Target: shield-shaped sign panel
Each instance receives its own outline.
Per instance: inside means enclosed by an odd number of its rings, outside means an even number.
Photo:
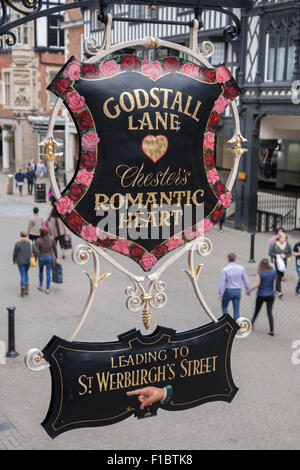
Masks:
[[[151,63],[134,55],[124,55],[93,64],[81,63],[72,57],[47,88],[62,98],[73,118],[79,134],[80,150],[77,169],[73,178],[54,205],[65,224],[77,235],[89,242],[128,256],[135,261],[146,271],[151,269],[160,258],[210,229],[224,213],[231,201],[231,194],[219,179],[214,162],[214,146],[215,132],[221,115],[233,99],[239,95],[239,89],[225,65],[210,69],[202,67],[181,58],[169,57]]]

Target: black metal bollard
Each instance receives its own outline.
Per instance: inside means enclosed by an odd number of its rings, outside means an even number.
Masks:
[[[249,263],[255,263],[254,254],[255,238],[255,233],[250,233],[250,256]]]
[[[14,313],[16,308],[13,306],[9,307],[7,307],[8,313],[8,351],[6,355],[8,357],[15,357],[19,355],[15,350],[15,328]]]

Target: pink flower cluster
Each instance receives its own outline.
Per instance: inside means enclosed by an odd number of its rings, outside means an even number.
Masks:
[[[197,227],[197,231],[202,235],[211,229],[213,226],[212,222],[208,219],[203,219],[203,220],[199,222]]]
[[[121,66],[114,60],[112,59],[105,62],[101,62],[99,65],[100,76],[103,77],[108,77],[116,74],[120,72],[121,70]]]
[[[214,142],[215,136],[214,132],[208,131],[204,133],[204,147],[206,150],[209,149],[214,150]]]
[[[213,168],[207,172],[207,178],[209,183],[213,185],[219,180],[219,179],[216,168]]]
[[[129,249],[128,247],[130,246],[131,242],[130,242],[124,238],[120,237],[113,243],[112,248],[114,251],[127,255],[129,254]]]
[[[66,96],[68,106],[72,112],[76,113],[80,113],[84,111],[85,107],[85,101],[84,97],[80,95],[75,90],[71,90],[73,91],[68,92]]]
[[[175,249],[181,245],[184,244],[184,240],[181,238],[177,236],[174,236],[170,238],[166,244],[167,247],[169,251]]]
[[[144,253],[140,260],[141,266],[142,266],[144,270],[148,270],[152,268],[155,264],[157,260],[157,259],[153,254],[149,253]]]
[[[216,69],[216,78],[219,83],[224,83],[231,79],[231,75],[229,70],[228,69],[225,64]]]
[[[189,61],[181,66],[181,72],[187,75],[191,76],[198,79],[199,67]]]
[[[218,114],[222,114],[230,103],[230,99],[227,99],[221,94],[218,98],[214,103],[214,106],[213,110],[215,110]]]
[[[75,60],[73,60],[68,64],[63,73],[64,73],[64,75],[72,81],[74,80],[78,80],[80,76],[80,63]]]
[[[146,75],[153,80],[154,80],[158,78],[163,75],[163,70],[159,61],[154,61],[156,62],[151,63],[146,60],[142,60],[141,65],[141,72]]]
[[[57,200],[56,204],[56,208],[59,214],[64,215],[68,214],[69,213],[73,210],[74,210],[74,205],[71,199],[67,196],[63,196]]]
[[[88,132],[82,135],[81,140],[82,148],[85,150],[91,151],[95,149],[100,140],[97,133],[93,131],[88,131]]]
[[[231,204],[232,198],[231,193],[230,191],[226,191],[228,192],[222,194],[220,197],[220,199],[219,204],[224,207],[227,208]]]
[[[81,231],[81,234],[82,238],[83,238],[89,242],[96,241],[97,241],[98,236],[99,232],[99,229],[91,224],[89,224],[85,226],[84,225]]]
[[[85,169],[78,171],[77,175],[74,182],[88,186],[91,184],[94,175],[93,172],[90,172]]]

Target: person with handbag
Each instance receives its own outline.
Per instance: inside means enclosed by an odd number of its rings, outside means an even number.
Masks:
[[[281,282],[287,267],[287,262],[288,258],[290,258],[292,254],[292,250],[290,245],[287,240],[287,236],[283,233],[278,236],[276,240],[271,246],[269,250],[269,255],[275,262],[275,266],[277,275],[276,280],[276,290],[275,294],[280,298],[282,298],[282,293]]]
[[[277,275],[273,265],[269,261],[268,259],[264,258],[260,262],[256,276],[256,281],[254,285],[249,291],[251,292],[257,289],[257,294],[254,314],[252,320],[252,325],[253,325],[259,313],[264,302],[266,302],[267,313],[269,322],[269,335],[274,336],[274,324],[272,312],[273,305],[275,296],[274,289],[274,283]]]
[[[30,266],[34,266],[36,263],[36,250],[31,240],[28,239],[26,231],[21,231],[20,235],[21,237],[19,241],[15,243],[13,254],[13,263],[18,265],[18,267],[20,274],[20,279],[21,297],[23,297],[29,293],[29,278],[28,273]]]
[[[43,281],[44,267],[46,270],[46,286],[45,293],[49,294],[50,292],[51,277],[53,262],[57,257],[57,250],[55,241],[53,237],[49,235],[49,232],[44,228],[40,230],[40,237],[36,241],[36,246],[39,263],[39,283],[38,290],[43,291]]]
[[[65,243],[67,236],[66,230],[65,226],[60,218],[57,214],[55,208],[53,208],[47,222],[48,222],[48,226],[49,234],[55,239],[55,243],[59,242],[62,254],[62,258],[65,259]]]
[[[28,226],[28,230],[29,239],[34,241],[35,243],[36,239],[40,236],[40,229],[43,228],[43,224],[44,224],[43,218],[39,215],[39,208],[34,206],[33,210],[33,214],[29,219]]]

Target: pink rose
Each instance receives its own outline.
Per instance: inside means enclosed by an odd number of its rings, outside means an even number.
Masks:
[[[214,150],[214,140],[215,136],[214,132],[208,131],[204,133],[204,147],[206,150],[209,149]]]
[[[189,75],[193,77],[198,78],[199,68],[199,67],[189,61],[181,66],[181,72],[187,75]]]
[[[87,133],[83,134],[81,140],[82,148],[86,150],[94,150],[97,146],[97,145],[100,140],[97,133],[93,131],[88,131]]]
[[[91,224],[89,224],[85,226],[84,225],[81,231],[81,234],[82,238],[83,238],[89,242],[96,241],[98,237],[98,235],[99,229],[95,227]]]
[[[72,112],[80,113],[81,112],[85,109],[85,101],[84,97],[80,95],[75,91],[74,90],[69,92],[68,92],[66,96],[67,98],[67,102],[69,107]]]
[[[105,62],[101,62],[99,65],[99,69],[101,77],[108,77],[118,73],[119,71],[120,73],[121,68],[120,64],[119,64],[114,60],[112,59]]]
[[[181,238],[177,236],[173,236],[175,237],[170,238],[166,244],[168,248],[169,252],[170,251],[180,246],[180,245],[184,244],[184,240]]]
[[[71,199],[67,196],[63,196],[57,200],[56,204],[56,208],[59,214],[64,215],[71,212],[73,209],[74,211],[74,205]]]
[[[223,95],[220,95],[216,101],[214,103],[214,108],[213,108],[218,114],[222,114],[230,103],[230,99],[226,99]]]
[[[191,226],[190,228],[184,229],[183,233],[184,237],[186,240],[190,240],[194,239],[197,235],[197,234],[193,229]]]
[[[141,71],[150,78],[154,80],[158,78],[163,75],[163,70],[159,61],[154,61],[156,62],[151,63],[146,60],[142,60],[141,65]]]
[[[85,169],[78,171],[75,181],[76,182],[83,185],[88,186],[90,185],[93,179],[93,173],[88,171]]]
[[[120,237],[118,240],[113,243],[112,248],[114,251],[127,255],[129,254],[129,251],[128,246],[130,246],[131,242],[130,242],[124,238]]]
[[[214,184],[219,180],[218,173],[217,175],[217,171],[214,167],[213,169],[209,170],[207,174],[207,178],[209,183]]]
[[[231,79],[231,75],[226,65],[222,65],[216,69],[216,78],[219,83],[223,83]]]
[[[226,191],[228,192],[222,194],[220,197],[220,199],[219,204],[224,207],[227,208],[231,204],[232,196],[231,198],[231,193],[230,191]]]
[[[153,254],[149,253],[144,253],[140,260],[141,266],[142,266],[144,270],[148,270],[152,268],[155,264],[157,260],[157,259]]]
[[[74,60],[69,63],[63,73],[67,77],[72,81],[74,80],[78,80],[80,76],[80,63]]]
[[[213,226],[212,222],[208,219],[203,219],[205,220],[200,221],[197,227],[198,232],[202,235],[211,229]]]

